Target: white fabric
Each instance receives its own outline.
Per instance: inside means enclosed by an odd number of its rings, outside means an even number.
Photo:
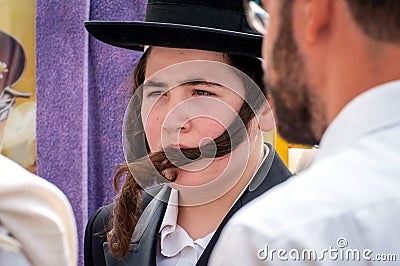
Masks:
[[[215,232],[214,230],[204,237],[196,240],[193,240],[186,231],[186,230],[177,224],[178,210],[179,212],[178,201],[178,191],[172,188],[168,203],[160,229],[161,237],[158,244],[157,259],[157,265],[162,266],[183,265],[181,266],[195,265]],[[264,144],[264,156],[259,166],[265,161],[269,152],[268,146]],[[242,191],[232,206],[234,205],[244,192],[248,186],[246,186]],[[249,185],[255,176],[256,171],[248,183]]]
[[[393,254],[400,260],[400,96],[400,81],[394,81],[371,89],[354,99],[343,109],[324,134],[318,153],[311,167],[279,186],[256,199],[236,214],[224,229],[211,257],[209,265],[377,265],[381,264],[378,260]],[[316,251],[318,255],[315,260],[306,256],[295,262],[296,250],[303,253]],[[337,258],[323,249],[337,249]],[[350,250],[361,255],[360,260],[356,261],[357,257],[349,254]],[[271,249],[277,250],[272,260]],[[396,265],[396,262],[388,263],[383,265]],[[280,254],[278,258],[278,249],[283,249]]]
[[[19,242],[24,253],[32,265],[44,266],[48,265],[68,266],[77,265],[77,234],[74,216],[70,205],[64,194],[52,184],[41,178],[32,174],[21,167],[17,164],[5,157],[0,155],[0,217],[1,223],[13,236]]]
[[[186,231],[186,230],[177,224],[177,220],[179,208],[177,204],[178,202],[178,191],[172,188],[167,207],[160,229],[161,236],[160,241],[158,244],[157,261],[157,265],[161,266],[174,265],[183,265],[181,266],[195,265],[215,232],[215,230],[203,238],[193,240]]]
[[[0,225],[0,265],[26,266],[31,265],[27,259],[24,253],[22,252],[20,243],[14,238],[10,234],[6,228]]]

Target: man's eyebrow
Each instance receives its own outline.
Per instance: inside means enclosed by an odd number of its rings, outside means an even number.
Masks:
[[[213,82],[205,80],[206,79],[188,79],[190,80],[185,80],[180,84],[183,85],[193,85],[191,86],[200,85],[213,86],[224,87],[224,86],[218,83]]]
[[[160,82],[150,80],[143,82],[143,88],[149,87],[153,87],[164,88],[169,86],[166,83]]]
[[[218,83],[205,80],[206,79],[196,78],[194,79],[190,79],[184,80],[178,85],[194,86],[199,85],[212,86],[216,86],[224,88],[224,86]],[[143,83],[143,89],[149,88],[167,88],[170,86],[166,83],[149,80]]]

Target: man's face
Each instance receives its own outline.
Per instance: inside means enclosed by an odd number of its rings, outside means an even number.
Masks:
[[[145,76],[145,81],[143,85],[143,94],[141,114],[147,141],[151,152],[160,152],[167,148],[180,149],[197,148],[215,139],[224,133],[237,116],[240,109],[243,104],[244,90],[241,79],[230,70],[222,53],[211,52],[198,50],[165,48],[161,47],[153,47],[147,61]],[[185,186],[199,186],[213,181],[218,174],[222,174],[229,162],[230,155],[212,160],[200,160],[198,164],[194,163],[185,168],[181,167],[174,183]]]
[[[296,2],[292,0],[271,0],[264,3],[267,10],[271,15],[269,28],[263,43],[263,51],[265,78],[266,85],[270,86],[276,114],[278,130],[282,137],[292,143],[298,143],[308,145],[314,145],[318,144],[321,138],[322,132],[326,129],[325,116],[318,100],[315,96],[310,85],[309,77],[305,62],[294,36],[294,29],[292,21],[293,6]]]
[[[228,68],[217,68],[212,62],[226,63],[223,55],[219,53],[197,50],[153,47],[147,61],[141,113],[147,139],[151,152],[158,152],[170,146],[184,148],[194,148],[199,147],[202,139],[206,138],[215,139],[222,134],[233,120],[243,103],[244,91],[239,78],[228,72]],[[235,79],[239,85],[236,92],[232,87],[225,87],[219,84],[226,84]],[[229,106],[231,113],[226,110]],[[196,60],[205,60],[200,63]],[[221,115],[224,110],[227,114]],[[217,113],[214,109],[221,110]]]

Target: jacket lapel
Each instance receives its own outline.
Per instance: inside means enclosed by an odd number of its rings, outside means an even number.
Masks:
[[[165,185],[153,200],[148,204],[140,218],[131,241],[130,250],[126,257],[122,260],[118,260],[108,252],[108,244],[104,243],[103,247],[106,261],[106,265],[144,265],[149,266],[156,265],[156,258],[157,244],[159,237],[159,230],[166,208],[171,189]],[[266,143],[270,150],[268,156],[260,167],[249,186],[238,201],[234,205],[223,220],[210,241],[196,265],[206,266],[213,249],[225,225],[236,212],[243,206],[255,198],[259,196],[274,186],[280,184],[292,175],[280,158],[274,149],[270,144]]]
[[[292,174],[287,168],[270,143],[266,143],[269,149],[269,153],[246,190],[242,195],[240,199],[236,202],[223,220],[211,239],[196,265],[201,266],[205,266],[208,264],[208,260],[215,245],[225,225],[236,212],[243,206],[255,198],[259,196],[271,188],[281,183],[289,178]]]
[[[154,199],[149,203],[140,217],[136,227],[131,241],[129,253],[121,260],[119,260],[112,256],[108,251],[108,244],[105,242],[103,247],[106,261],[106,265],[141,265],[156,265],[156,256],[157,244],[159,236],[158,230],[162,221],[171,189],[167,186],[164,186]]]

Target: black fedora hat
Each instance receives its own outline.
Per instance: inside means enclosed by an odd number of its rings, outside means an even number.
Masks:
[[[157,46],[205,50],[228,53],[233,53],[257,57],[261,57],[261,50],[262,36],[256,33],[249,27],[245,15],[242,0],[148,0],[145,21],[126,21],[122,22],[114,21],[85,21],[85,26],[89,33],[99,40],[114,46],[135,50],[143,51],[144,46]]]

